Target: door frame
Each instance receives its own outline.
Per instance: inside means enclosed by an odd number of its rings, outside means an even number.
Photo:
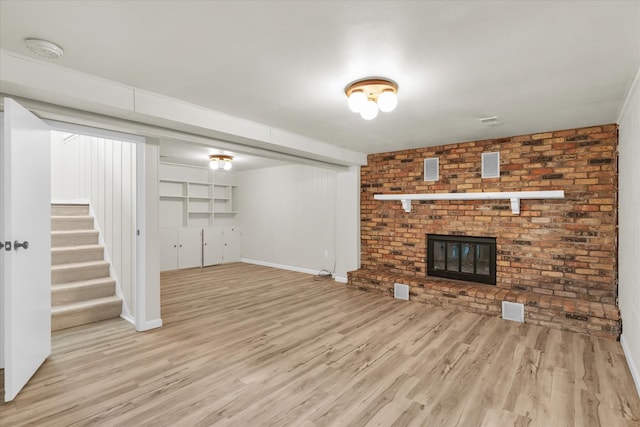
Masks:
[[[134,315],[133,319],[136,330],[141,331],[149,329],[146,320],[146,289],[144,285],[146,281],[146,250],[144,241],[146,226],[145,220],[146,206],[146,192],[145,179],[146,173],[145,150],[146,138],[140,136],[71,123],[44,119],[45,123],[50,126],[52,131],[66,132],[100,138],[118,140],[135,144],[136,154],[136,221],[135,258],[136,277],[133,296]]]

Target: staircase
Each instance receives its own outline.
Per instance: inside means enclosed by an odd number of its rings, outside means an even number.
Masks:
[[[54,204],[51,208],[51,259],[52,269],[51,273],[52,293],[52,331],[108,319],[120,316],[122,308],[122,299],[115,294],[115,280],[110,277],[110,263],[104,260],[104,246],[98,244],[98,231],[94,229],[94,219],[89,213],[89,205],[68,205]]]

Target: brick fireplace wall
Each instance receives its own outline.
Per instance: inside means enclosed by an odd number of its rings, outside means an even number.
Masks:
[[[525,303],[525,321],[594,335],[619,338],[621,326],[617,304],[616,236],[617,188],[617,125],[606,125],[368,155],[368,165],[361,168],[361,269],[349,273],[349,285],[365,290],[392,294],[393,282],[410,284],[411,299],[431,303],[457,306],[480,313],[499,315],[502,300]],[[497,286],[492,286],[426,277],[426,233],[497,237]],[[508,200],[454,201],[413,201],[410,214],[403,211],[400,201],[375,201],[374,194],[403,193],[533,191],[564,190],[565,200],[521,200],[521,214],[513,216]],[[481,178],[481,156],[482,152],[500,152],[500,178]],[[424,158],[439,157],[439,181],[423,181]]]

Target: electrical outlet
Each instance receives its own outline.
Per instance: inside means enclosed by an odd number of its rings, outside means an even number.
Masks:
[[[330,251],[326,250],[324,252],[324,257],[327,258],[329,257],[329,252]]]

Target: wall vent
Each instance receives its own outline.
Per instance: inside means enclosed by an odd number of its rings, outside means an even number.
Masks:
[[[428,158],[424,159],[424,181],[439,181],[439,158],[435,157],[436,158]]]
[[[493,116],[489,117],[481,118],[479,119],[480,123],[481,123],[488,126],[492,126],[500,124],[500,123],[497,116]]]
[[[500,161],[499,152],[491,152],[489,153],[482,153],[482,178],[493,178],[500,177]]]
[[[407,285],[395,283],[394,286],[394,298],[404,300],[409,300],[409,286]]]
[[[502,318],[506,320],[516,321],[517,322],[524,323],[524,305],[520,303],[515,303],[504,301],[502,301]]]

